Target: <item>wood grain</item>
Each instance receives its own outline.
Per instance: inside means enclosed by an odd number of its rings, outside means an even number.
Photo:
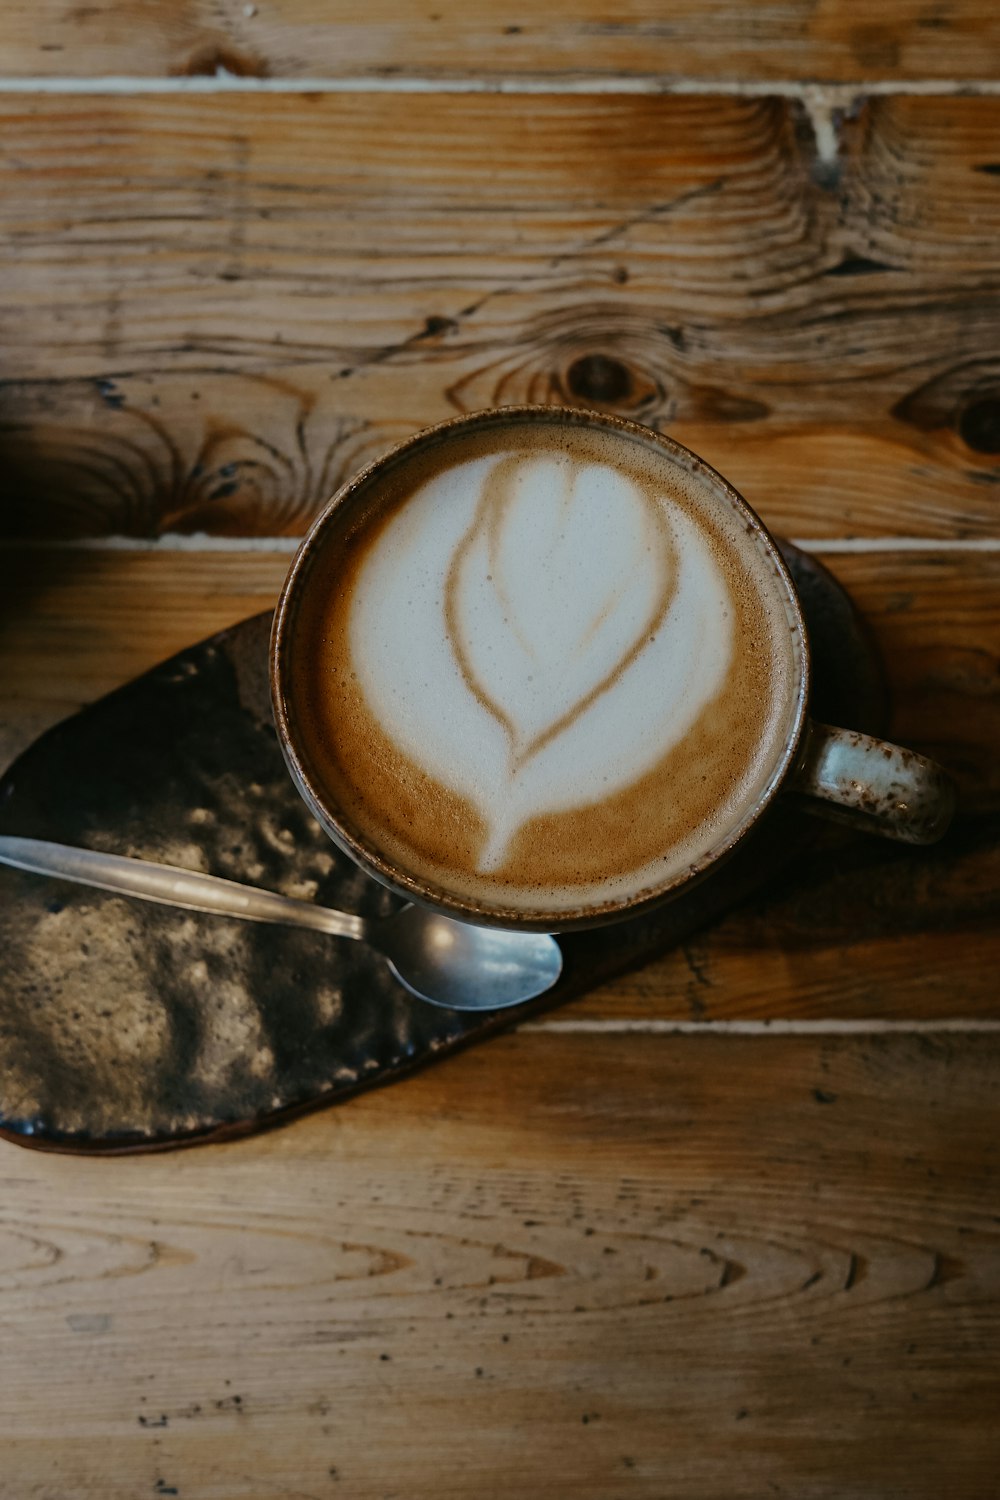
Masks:
[[[1000,727],[1000,554],[880,554],[834,555],[826,559],[860,606],[886,661],[895,704],[892,729],[900,740],[938,756],[960,779],[964,818],[945,844],[930,850],[903,849],[874,839],[829,838],[770,891],[682,950],[594,993],[565,1013],[584,1018],[714,1020],[827,1017],[876,1019],[996,1017],[1000,1015],[995,977],[1000,960],[1000,859],[997,836],[1000,783],[995,751]],[[287,568],[288,554],[46,551],[6,551],[5,614],[0,625],[0,698],[7,707],[0,752],[6,762],[44,727],[192,642],[272,604]]]
[[[595,0],[560,0],[543,8],[522,3],[495,8],[483,0],[436,0],[432,10],[382,0],[360,12],[344,0],[278,0],[247,6],[240,0],[100,0],[68,8],[61,0],[7,0],[0,25],[0,54],[5,75],[209,75],[221,69],[244,76],[312,77],[420,75],[442,78],[526,73],[548,77],[564,74],[734,80],[995,79],[1000,58],[1000,27],[992,9],[972,0],[936,4],[923,0],[886,0],[876,14],[862,13],[848,0],[789,0],[736,8],[722,0],[628,0],[612,12]]]
[[[250,1142],[144,1161],[80,1162],[0,1148],[0,1500],[287,1500],[496,1498],[987,1500],[999,1469],[997,1036],[989,1032],[879,1033],[878,1026],[997,1021],[1000,770],[1000,554],[894,552],[828,557],[861,606],[889,663],[896,735],[941,757],[961,780],[964,818],[940,849],[913,851],[835,833],[764,896],[679,951],[559,1012],[558,1023],[609,1031],[512,1034],[391,1089]],[[0,96],[0,531],[7,535],[298,534],[335,486],[395,438],[455,411],[526,399],[604,406],[672,431],[733,479],[775,528],[795,537],[996,538],[1000,437],[1000,99],[857,98],[818,145],[794,83],[996,83],[1000,12],[969,0],[886,0],[875,15],[840,0],[733,7],[728,0],[575,0],[498,12],[476,0],[348,8],[341,0],[9,1],[0,8],[0,79],[237,75],[354,81],[389,90],[396,75],[490,86],[500,77],[736,86],[774,81],[775,98],[381,94]],[[48,723],[186,644],[274,602],[288,554],[0,551],[0,765]],[[791,1019],[821,1034],[726,1036],[718,1023]],[[621,1033],[671,1019],[697,1023],[698,1036]],[[849,1020],[872,1034],[822,1035]]]
[[[771,99],[275,95],[248,104],[242,97],[0,99],[3,148],[0,240],[9,250],[0,279],[5,346],[0,382],[3,526],[8,534],[154,533],[164,529],[295,534],[340,481],[397,437],[456,411],[527,399],[602,406],[670,430],[718,465],[787,535],[995,535],[1000,427],[1000,180],[995,171],[1000,99],[877,99],[843,124],[838,160],[824,163],[796,105]]]
[[[787,1021],[820,1019],[902,1023],[946,1018],[1000,1020],[1000,995],[996,978],[1000,961],[1000,819],[962,817],[941,847],[918,851],[847,836],[839,843],[828,838],[753,901],[687,943],[610,984],[595,989],[573,1006],[566,1019],[625,1023]]]
[[[883,1039],[555,1037],[507,1036],[407,1083],[252,1142],[142,1161],[81,1162],[2,1149],[2,1496],[116,1500],[174,1494],[205,1500],[267,1500],[271,1497],[573,1497],[714,1495],[833,1500],[848,1494],[984,1500],[1000,1460],[997,1322],[1000,1269],[995,1132],[996,1038]]]
[[[291,559],[289,553],[49,550],[7,548],[2,553],[6,578],[0,625],[0,692],[12,725],[20,712],[43,707],[55,717],[91,700],[191,643],[274,603]],[[894,708],[891,730],[899,739],[940,759],[958,777],[965,807],[982,811],[1000,808],[1000,770],[994,753],[1000,726],[1000,553],[873,553],[825,555],[820,556],[847,588],[871,629],[887,671]]]

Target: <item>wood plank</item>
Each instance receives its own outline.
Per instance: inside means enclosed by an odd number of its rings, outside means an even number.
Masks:
[[[0,240],[9,250],[0,279],[6,350],[0,394],[4,531],[12,533],[298,532],[338,483],[395,438],[457,410],[528,399],[603,406],[670,430],[718,465],[787,535],[995,536],[999,439],[1000,189],[992,160],[1000,130],[1000,99],[875,99],[843,127],[839,161],[822,163],[794,105],[768,99],[273,95],[254,102],[230,97],[0,99],[3,163]]]
[[[12,728],[22,713],[48,712],[52,722],[194,641],[273,604],[291,559],[286,552],[109,551],[4,549],[5,615],[0,624],[0,695]],[[872,631],[886,669],[894,706],[892,732],[901,740],[938,758],[956,775],[968,811],[1000,808],[1000,772],[994,752],[1000,735],[1000,697],[997,690],[1000,637],[1000,552],[819,554],[848,590]]]
[[[801,0],[734,7],[725,0],[628,0],[611,12],[595,0],[562,0],[543,9],[523,3],[498,9],[481,0],[436,0],[432,11],[385,0],[366,7],[363,16],[344,0],[290,0],[247,6],[240,0],[171,0],[151,6],[136,0],[99,0],[93,5],[67,7],[59,0],[7,0],[0,28],[0,54],[6,76],[211,74],[222,68],[238,75],[292,77],[385,76],[401,73],[446,78],[458,75],[561,74],[743,80],[994,79],[1000,59],[1000,28],[992,8],[968,0],[936,5],[925,0],[886,0],[876,15],[860,14],[849,0],[828,0],[820,6]]]
[[[929,1021],[942,1018],[1000,1020],[1000,819],[994,814],[984,820],[961,819],[940,848],[918,851],[865,839],[823,840],[819,850],[800,860],[765,892],[686,944],[587,995],[567,1012],[567,1020],[636,1023],[836,1020],[884,1022]]]
[[[586,1019],[717,1020],[808,1017],[873,1018],[997,1017],[1000,1012],[995,976],[1000,962],[1000,774],[994,749],[1000,738],[1000,554],[877,554],[832,555],[826,559],[858,603],[883,653],[895,702],[893,732],[903,741],[936,755],[958,775],[965,817],[943,846],[930,850],[903,849],[874,839],[829,838],[769,893],[680,951],[591,994],[566,1014]],[[5,552],[7,614],[0,630],[0,700],[6,704],[0,758],[4,764],[43,728],[187,644],[273,603],[287,567],[288,555],[265,553],[79,552]]]
[[[398,1086],[253,1141],[153,1159],[85,1163],[2,1148],[2,1494],[125,1500],[174,1492],[207,1500],[260,1500],[266,1496],[551,1497],[778,1495],[818,1500],[857,1494],[983,1500],[1000,1461],[998,1315],[996,1038],[561,1038],[508,1036]]]

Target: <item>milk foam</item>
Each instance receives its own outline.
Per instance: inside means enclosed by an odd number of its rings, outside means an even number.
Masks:
[[[502,867],[516,833],[533,818],[601,801],[637,781],[682,739],[725,683],[733,656],[734,607],[725,576],[702,530],[665,490],[659,496],[618,469],[570,454],[510,451],[473,458],[436,474],[412,494],[373,539],[360,568],[348,616],[351,659],[371,712],[405,758],[476,807],[489,831],[476,863],[483,874]]]

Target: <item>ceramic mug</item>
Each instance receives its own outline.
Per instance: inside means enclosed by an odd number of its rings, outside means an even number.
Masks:
[[[779,549],[758,516],[730,484],[701,459],[670,438],[626,420],[601,413],[538,406],[497,408],[448,420],[402,441],[344,485],[319,515],[292,562],[276,609],[271,639],[271,682],[274,717],[281,748],[296,788],[331,839],[371,876],[401,895],[468,922],[564,931],[629,917],[680,894],[709,872],[741,843],[778,796],[794,793],[818,812],[897,840],[918,844],[935,842],[946,831],[955,807],[955,784],[940,766],[918,754],[869,735],[816,722],[807,713],[811,667],[809,644],[800,601]],[[332,528],[339,528],[394,471],[465,434],[487,427],[527,421],[596,428],[631,435],[716,488],[721,502],[735,508],[770,561],[768,586],[777,592],[794,639],[795,713],[772,775],[758,797],[699,859],[660,884],[619,900],[567,910],[505,908],[409,872],[354,826],[311,764],[303,744],[292,683],[297,647],[295,625],[300,605],[314,579],[313,563],[325,551]]]

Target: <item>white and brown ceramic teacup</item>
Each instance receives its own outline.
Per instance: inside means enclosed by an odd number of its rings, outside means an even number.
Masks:
[[[559,931],[625,918],[686,890],[739,845],[781,793],[807,794],[817,809],[896,839],[922,844],[940,838],[953,814],[955,789],[943,769],[909,750],[807,718],[811,660],[800,604],[779,550],[758,517],[726,480],[680,444],[636,424],[603,414],[538,406],[495,409],[448,421],[401,442],[342,488],[322,511],[294,559],[275,614],[271,659],[273,705],[282,749],[298,789],[331,838],[374,877],[399,893],[468,921]]]

